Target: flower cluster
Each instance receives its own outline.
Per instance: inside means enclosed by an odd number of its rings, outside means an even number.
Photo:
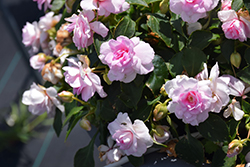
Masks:
[[[197,166],[201,166],[205,159],[209,162],[234,165],[240,161],[236,157],[241,154],[240,160],[249,159],[247,153],[250,134],[250,105],[249,96],[250,46],[249,42],[250,30],[249,2],[238,0],[130,0],[67,0],[59,2],[48,0],[36,0],[41,11],[43,5],[46,13],[38,22],[26,23],[23,29],[23,44],[30,48],[30,64],[34,69],[39,70],[48,88],[33,83],[30,89],[24,92],[22,102],[29,106],[29,111],[37,115],[45,113],[57,120],[54,124],[57,134],[61,129],[60,120],[64,119],[64,125],[68,124],[67,136],[78,122],[83,129],[91,131],[97,127],[101,144],[98,148],[100,152],[100,160],[115,166],[119,162],[129,160],[133,163],[146,153],[150,147],[155,147],[170,156],[177,156]],[[76,153],[76,157],[84,157],[84,154],[90,155],[96,134],[88,146]],[[81,161],[75,158],[75,166],[84,166]],[[223,152],[220,163],[216,156]],[[59,117],[59,110],[64,113],[66,117]],[[89,159],[84,159],[87,164],[91,164]],[[185,149],[190,147],[190,152]],[[225,153],[227,148],[227,158]]]

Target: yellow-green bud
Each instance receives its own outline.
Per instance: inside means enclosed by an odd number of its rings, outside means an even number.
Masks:
[[[228,146],[227,157],[229,157],[229,158],[239,154],[243,149],[243,141],[236,139],[234,139]]]
[[[90,120],[88,120],[85,118],[83,118],[80,122],[80,126],[84,129],[88,131],[91,131],[91,125],[89,121]]]
[[[237,52],[235,52],[231,54],[230,59],[231,64],[237,68],[239,68],[241,63],[241,55]]]
[[[156,121],[158,121],[162,119],[167,116],[168,110],[166,104],[162,103],[161,103],[157,105],[156,106],[153,112],[154,116],[153,120]]]
[[[166,91],[165,90],[165,84],[163,85],[162,86],[160,90],[160,92],[163,97],[167,97],[168,95]]]
[[[169,1],[170,0],[162,0],[159,5],[161,13],[163,13],[164,14],[168,12],[169,4],[168,5]]]
[[[69,103],[73,101],[73,97],[74,97],[73,93],[72,93],[68,91],[63,91],[60,93],[58,93],[58,95],[61,99],[62,101],[67,102]]]

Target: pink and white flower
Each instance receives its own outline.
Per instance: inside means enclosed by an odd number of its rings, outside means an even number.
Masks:
[[[140,157],[146,152],[147,148],[152,146],[153,145],[153,141],[149,133],[149,131],[143,121],[136,119],[133,125],[127,113],[119,113],[116,119],[108,125],[108,129],[113,138],[116,142],[117,146],[122,150],[123,150],[126,155],[134,155],[132,156]]]
[[[33,1],[38,3],[38,6],[39,10],[42,10],[42,6],[44,3],[44,11],[46,11],[48,7],[49,9],[51,6],[51,4],[50,4],[52,0],[33,0]]]
[[[170,9],[173,13],[178,14],[180,14],[183,21],[190,23],[193,23],[197,22],[200,18],[203,18],[207,16],[207,12],[208,12],[214,9],[217,5],[219,1],[220,0],[170,0]]]
[[[81,94],[81,96],[84,101],[88,101],[95,93],[96,92],[103,98],[107,96],[107,95],[104,91],[102,86],[101,85],[101,81],[98,75],[94,74],[89,67],[83,65],[82,62],[78,61],[78,62],[75,60],[71,58],[68,59],[68,62],[72,65],[63,67],[64,72],[65,70],[64,77],[65,75],[65,80],[73,89],[73,93],[78,95]]]
[[[168,105],[167,107],[170,113],[175,113],[175,114],[178,119],[182,119],[184,123],[187,123],[196,126],[207,119],[209,115],[208,112],[210,112],[212,108],[211,109],[211,104],[213,104],[214,100],[212,96],[212,92],[207,82],[202,82],[197,80],[193,78],[183,77],[177,77],[177,78],[173,80],[167,81],[165,85],[165,89],[168,94],[169,98],[173,99],[172,100]]]
[[[137,74],[143,75],[153,71],[154,67],[152,61],[154,58],[154,51],[150,45],[142,41],[138,37],[134,37],[130,39],[124,36],[119,36],[116,40],[112,39],[107,42],[105,42],[101,45],[99,57],[103,64],[107,64],[110,69],[108,73],[108,78],[112,81],[120,81],[128,83],[134,80]]]
[[[223,115],[226,119],[227,118],[231,115],[233,116],[236,121],[238,121],[242,119],[244,115],[244,111],[242,110],[241,109],[240,103],[234,99],[232,99],[232,102],[233,103],[229,104],[228,108],[224,111]]]
[[[39,26],[41,30],[46,32],[47,31],[53,27],[55,27],[55,25],[59,22],[61,18],[61,14],[59,15],[54,15],[54,12],[48,12],[46,15],[41,17],[38,24],[39,24]]]
[[[82,9],[85,10],[96,10],[98,11],[98,15],[105,15],[106,17],[112,13],[117,14],[126,11],[131,6],[124,0],[82,0],[80,4]]]
[[[38,52],[40,47],[40,36],[41,32],[39,28],[38,24],[35,20],[32,24],[28,22],[25,23],[27,24],[23,27],[22,32],[22,40],[23,44],[27,47],[27,46],[31,46],[31,49],[29,51],[30,54],[33,54]]]
[[[221,10],[231,10],[232,9],[231,6],[232,0],[221,0]]]
[[[66,18],[65,20],[72,23],[66,26],[66,30],[69,32],[75,31],[74,32],[73,41],[78,49],[84,48],[92,44],[93,42],[93,38],[92,40],[93,34],[92,30],[93,31],[95,31],[98,35],[99,33],[102,37],[106,37],[107,34],[109,30],[108,30],[104,24],[98,21],[91,22],[94,18],[95,16],[93,11],[83,11],[78,14],[80,15],[73,14],[70,18]]]
[[[40,71],[42,70],[45,64],[46,60],[46,55],[41,53],[42,54],[39,54],[35,55],[30,58],[30,64],[32,68]]]
[[[46,88],[40,85],[35,85],[37,84],[33,83],[30,88],[30,89],[24,92],[23,95],[22,99],[22,103],[26,105],[29,105],[28,109],[32,114],[36,115],[40,115],[47,111],[48,115],[50,116],[54,116],[56,107],[62,111],[63,113],[64,111],[64,107],[57,98],[57,93],[56,89],[52,87]]]

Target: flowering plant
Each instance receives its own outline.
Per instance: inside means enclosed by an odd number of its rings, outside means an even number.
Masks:
[[[201,166],[205,161],[215,166],[233,166],[250,162],[250,146],[249,142],[250,118],[250,106],[248,94],[250,90],[250,31],[249,0],[243,0],[115,0],[37,0],[39,9],[43,8],[46,13],[38,22],[28,23],[23,28],[23,44],[28,47],[31,55],[30,64],[33,68],[40,71],[45,82],[44,86],[33,83],[30,89],[24,92],[22,102],[29,106],[29,111],[37,115],[47,112],[49,117],[54,117],[54,128],[58,137],[64,126],[68,126],[66,140],[77,123],[87,131],[91,130],[91,126],[97,127],[97,132],[88,145],[77,152],[74,161],[74,167],[89,166],[94,166],[93,153],[93,147],[97,134],[100,134],[100,159],[108,164],[117,162],[124,157],[128,157],[129,161],[136,166],[143,164],[143,156],[150,147],[160,148],[170,156],[177,156],[196,166]]]

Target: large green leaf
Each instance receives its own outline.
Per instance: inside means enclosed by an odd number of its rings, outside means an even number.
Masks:
[[[168,78],[168,70],[166,64],[162,58],[160,56],[156,55],[155,56],[153,60],[154,70],[151,74],[149,79],[148,79],[147,83],[146,83],[149,88],[152,89],[155,95],[159,94],[159,91],[162,86],[165,82],[165,80],[163,80]]]
[[[240,123],[240,121],[236,121],[235,119],[231,119],[227,124],[228,124],[229,133],[232,140],[236,137],[238,127]]]
[[[214,155],[212,161],[211,166],[214,167],[233,167],[235,166],[236,156],[234,157],[230,157],[232,158],[227,157],[227,146],[224,146],[224,147],[217,150]]]
[[[132,121],[133,120],[138,119],[143,121],[147,119],[150,114],[152,106],[148,105],[146,100],[145,99],[141,100],[138,104],[138,109],[133,112],[130,117]]]
[[[244,4],[244,5],[250,13],[250,0],[243,0]]]
[[[58,137],[59,137],[62,130],[62,112],[58,109],[56,107],[56,113],[54,118],[53,127]]]
[[[194,46],[202,50],[208,46],[213,40],[215,40],[220,37],[220,36],[209,31],[205,31],[201,30],[200,31],[196,31],[191,34],[190,39],[190,44],[188,45],[193,46]]]
[[[107,99],[106,99],[102,101],[100,99],[97,103],[96,114],[100,116],[103,120],[110,121],[114,120],[116,118],[116,114],[112,107],[111,105],[110,107],[110,101]]]
[[[184,69],[182,65],[182,61],[180,60],[182,60],[183,52],[179,52],[173,56],[170,60],[168,65],[167,66],[169,71],[173,78],[174,77],[177,75],[183,74],[182,73]]]
[[[247,66],[238,73],[237,72],[237,77],[238,75],[240,79],[249,84],[250,84],[250,65]]]
[[[197,126],[197,130],[199,131],[201,135],[209,140],[216,142],[223,142],[228,141],[230,140],[229,135],[229,133],[228,128],[226,124],[219,116],[214,114],[210,114],[208,119],[201,123]]]
[[[148,6],[145,0],[125,0],[130,4],[141,5],[147,7],[148,7]]]
[[[203,66],[203,65],[206,61],[206,56],[200,49],[193,47],[188,47],[190,48],[185,48],[183,51],[182,61],[181,61],[184,68],[188,74],[189,76],[193,76],[193,77],[198,74],[201,70]]]
[[[65,4],[65,0],[53,0],[51,8],[52,11],[57,11],[61,9],[64,5]]]
[[[123,17],[117,25],[114,31],[114,38],[116,38],[121,35],[122,35],[126,36],[130,38],[134,35],[135,31],[135,28],[136,24],[130,17],[126,16],[124,17]]]
[[[231,55],[234,51],[234,41],[232,40],[225,40],[221,45],[221,53],[226,59],[229,64],[230,62],[230,57]]]
[[[244,4],[243,5],[243,0],[233,0],[232,3],[232,9],[236,11],[237,11],[241,8],[242,8]]]
[[[94,151],[94,145],[95,139],[97,135],[97,132],[95,135],[87,146],[81,149],[79,149],[75,155],[74,160],[74,167],[95,167],[95,163],[93,155]]]
[[[172,28],[170,22],[166,19],[156,15],[154,16],[149,14],[147,24],[153,32],[157,34],[165,43],[166,45],[170,47],[171,46],[172,34]]]
[[[202,164],[204,160],[204,156],[203,147],[200,141],[196,139],[189,134],[187,140],[185,137],[180,140],[176,145],[175,150],[178,156],[184,160],[198,167],[202,166]]]

